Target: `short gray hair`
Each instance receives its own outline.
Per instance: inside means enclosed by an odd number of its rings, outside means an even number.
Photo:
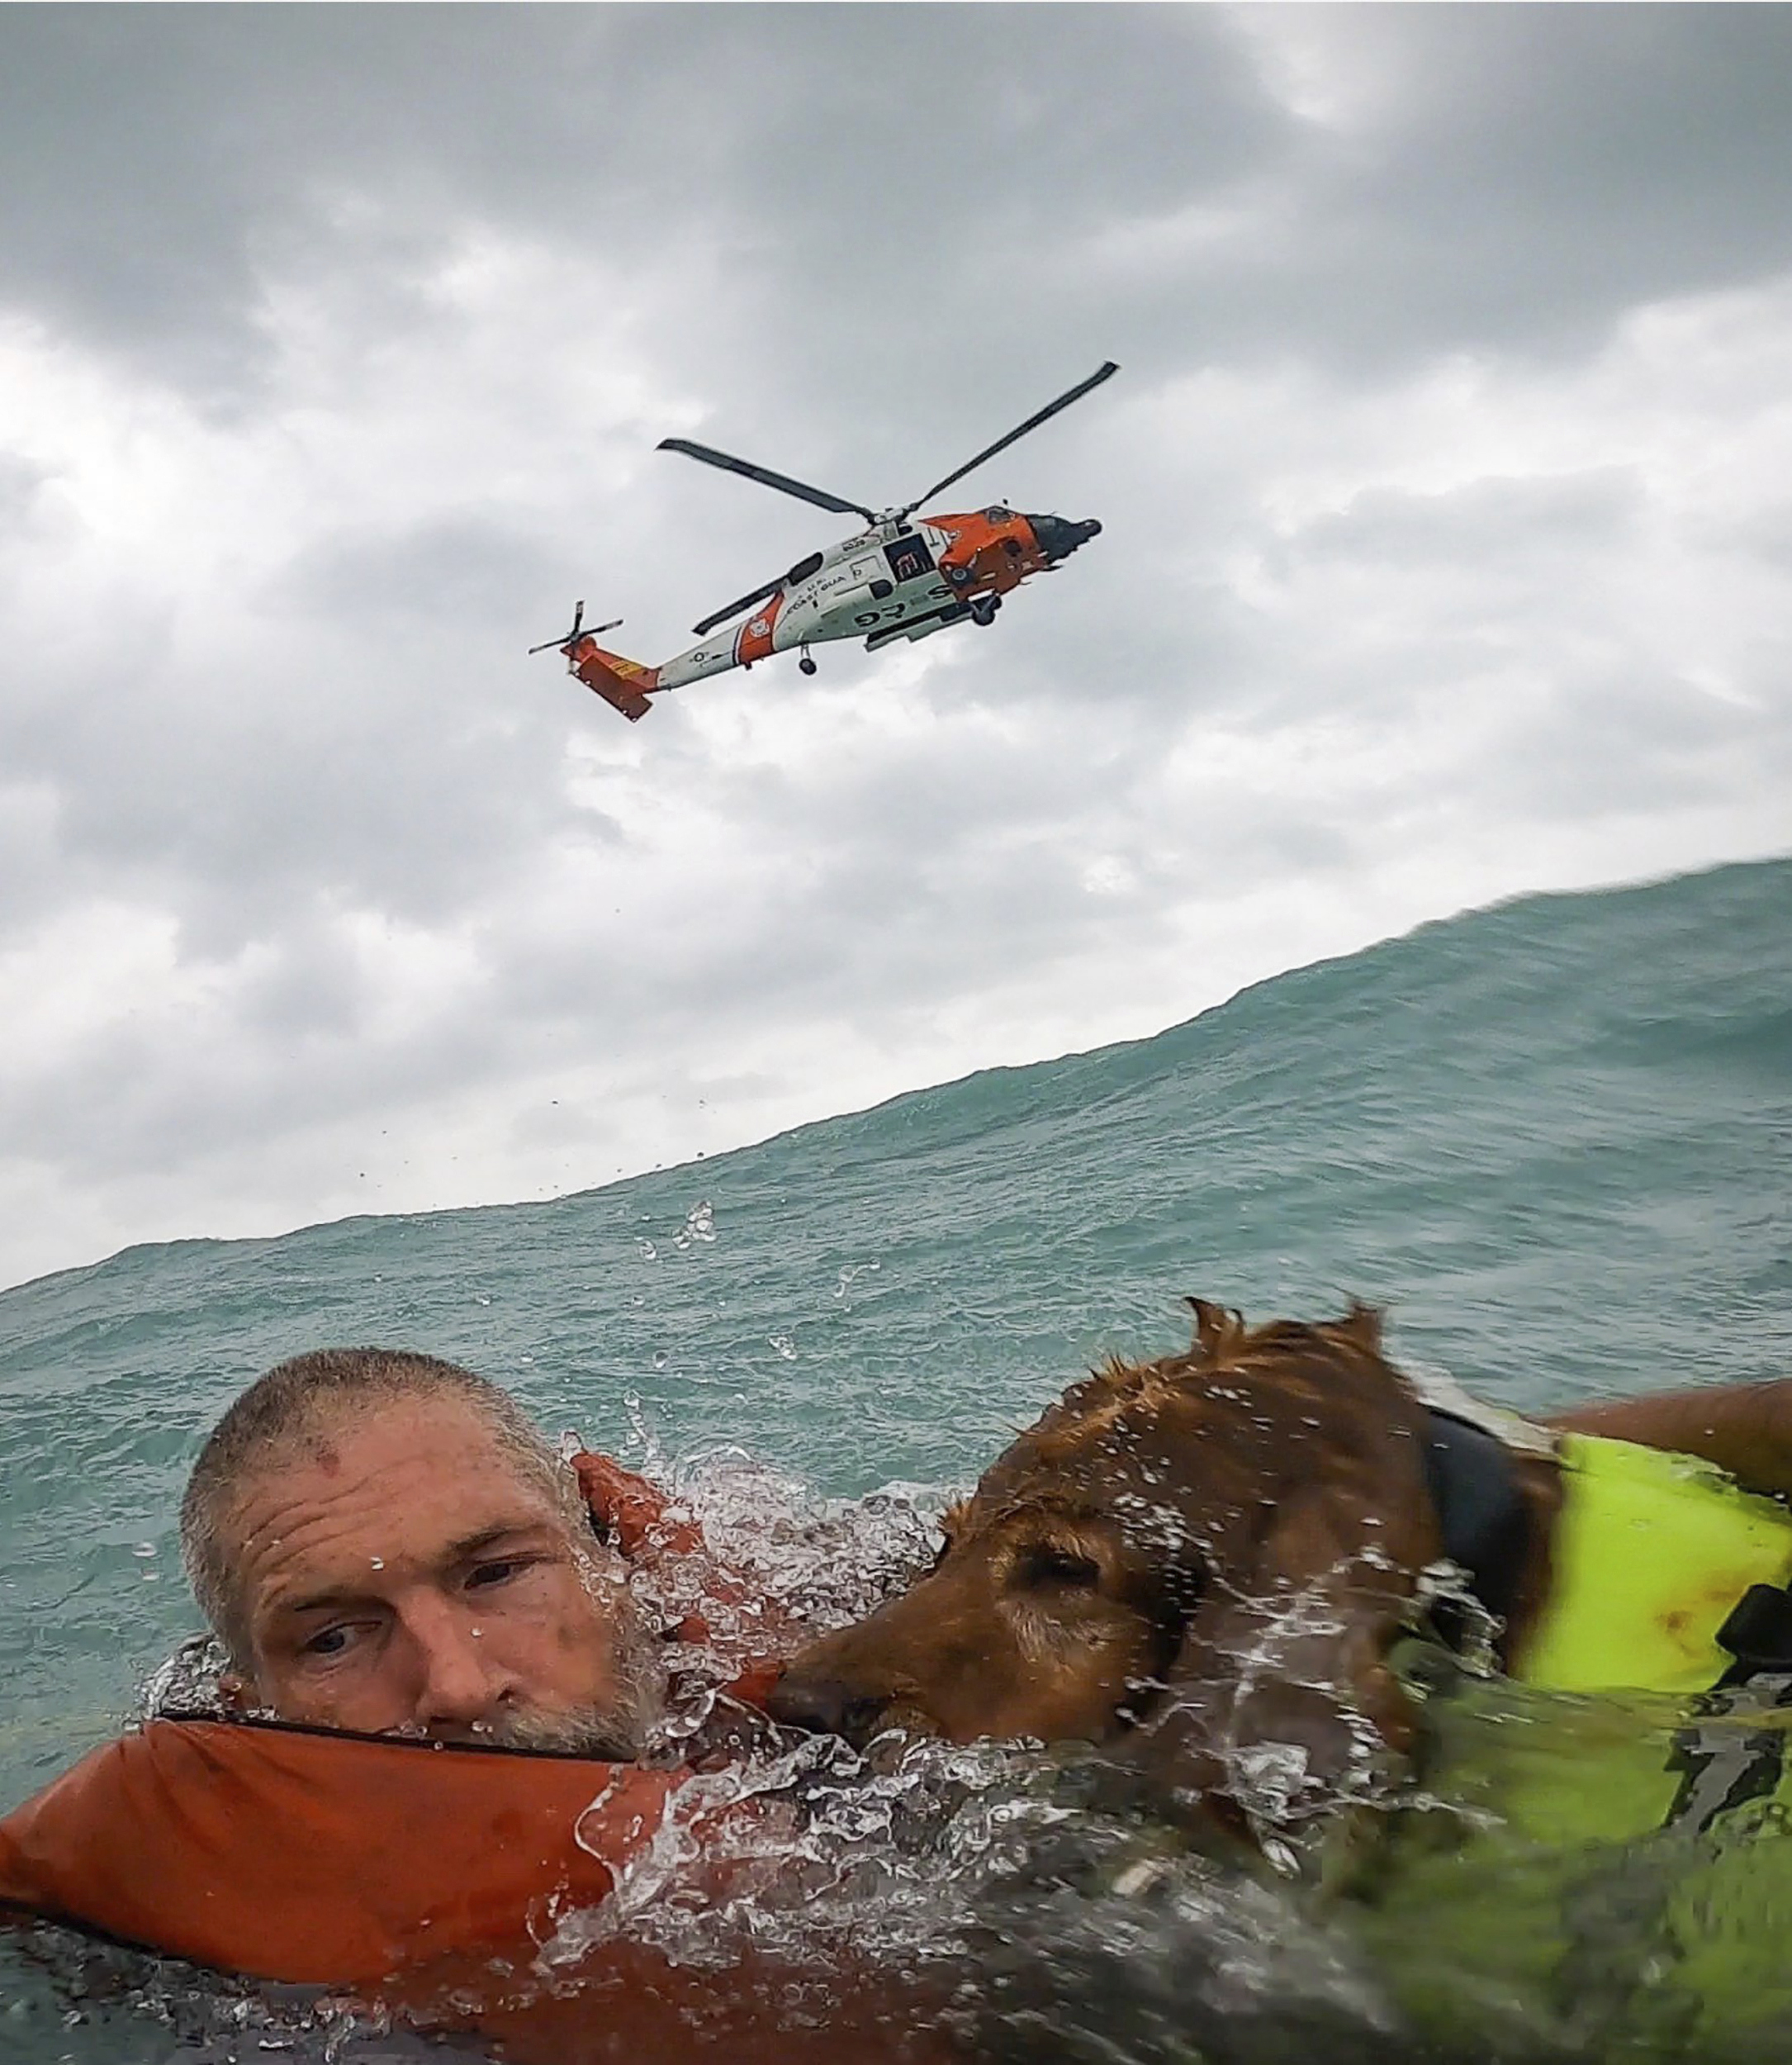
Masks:
[[[234,1545],[226,1523],[231,1506],[244,1485],[291,1449],[339,1416],[373,1409],[407,1397],[443,1398],[462,1402],[490,1427],[525,1480],[540,1488],[574,1526],[584,1513],[573,1474],[514,1397],[497,1384],[451,1362],[411,1351],[363,1347],[316,1351],[282,1361],[247,1388],[217,1422],[194,1464],[182,1501],[179,1528],[182,1556],[197,1602],[208,1623],[239,1663],[247,1663]]]

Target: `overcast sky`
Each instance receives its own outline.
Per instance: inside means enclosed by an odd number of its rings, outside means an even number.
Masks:
[[[1792,848],[1792,18],[1786,7],[436,7],[0,8],[0,1283],[95,1258],[128,1242],[570,1191],[967,1072],[1159,1030],[1282,969],[1519,891],[1623,881]],[[581,595],[643,661],[681,650],[695,618],[839,534],[825,514],[652,449],[665,434],[701,437],[874,505],[904,499],[1111,355],[1122,375],[945,499],[1100,516],[1105,534],[1000,618],[875,657],[844,643],[683,691],[632,728],[526,646],[561,630]]]

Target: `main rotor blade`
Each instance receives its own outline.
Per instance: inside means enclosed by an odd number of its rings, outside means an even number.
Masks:
[[[775,593],[782,585],[781,577],[704,618],[693,627],[696,636],[704,637],[713,628],[737,615]]]
[[[1119,370],[1116,362],[1104,362],[1096,373],[1076,385],[930,488],[904,508],[903,515],[909,514],[1093,390]]]
[[[858,514],[875,522],[877,512],[748,461],[695,442],[680,439],[662,439],[657,449],[676,452],[785,492],[825,510],[841,515]]]

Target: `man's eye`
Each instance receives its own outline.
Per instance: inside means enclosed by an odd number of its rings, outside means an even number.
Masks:
[[[352,1638],[353,1630],[344,1625],[324,1628],[310,1637],[301,1645],[301,1654],[326,1659],[339,1655],[345,1650]]]
[[[505,1584],[524,1570],[531,1567],[538,1559],[532,1557],[517,1557],[484,1562],[474,1567],[467,1580],[469,1588],[488,1588]]]
[[[1019,1559],[1017,1574],[1023,1583],[1031,1586],[1069,1588],[1093,1588],[1099,1583],[1102,1568],[1093,1558],[1055,1545],[1040,1544],[1026,1548]]]

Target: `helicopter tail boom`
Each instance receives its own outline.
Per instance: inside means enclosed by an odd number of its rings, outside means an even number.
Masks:
[[[648,699],[659,685],[659,671],[601,649],[588,634],[569,644],[567,649],[570,671],[589,688],[631,721],[638,721],[651,708]]]

